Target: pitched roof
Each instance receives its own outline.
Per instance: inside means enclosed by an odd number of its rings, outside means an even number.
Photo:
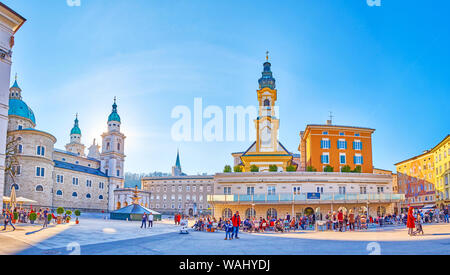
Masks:
[[[94,168],[78,165],[74,164],[56,160],[54,160],[55,167],[79,172],[85,173],[98,176],[107,177],[107,175],[99,170]]]

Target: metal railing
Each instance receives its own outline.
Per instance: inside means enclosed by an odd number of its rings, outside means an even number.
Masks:
[[[277,194],[265,194],[243,195],[208,195],[208,202],[240,203],[238,202],[249,203],[257,202],[274,203],[314,203],[321,202],[319,203],[332,202],[385,202],[400,202],[405,200],[405,194],[364,194],[350,193],[346,194],[332,193],[325,193],[318,195],[315,193],[310,193],[315,195],[308,197],[308,193],[295,194],[291,193],[279,193]]]

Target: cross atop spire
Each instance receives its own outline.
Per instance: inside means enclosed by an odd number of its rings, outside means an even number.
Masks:
[[[266,61],[269,61],[269,51],[266,51]]]

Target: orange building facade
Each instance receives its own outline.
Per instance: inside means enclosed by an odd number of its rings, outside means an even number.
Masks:
[[[300,133],[301,141],[300,140],[299,150],[301,154],[301,170],[308,170],[308,167],[320,172],[324,170],[328,165],[332,167],[334,172],[340,172],[344,166],[348,166],[354,171],[359,165],[362,173],[373,173],[372,146],[372,136],[374,129],[358,127],[330,125],[330,123],[326,125],[307,125],[306,130]]]

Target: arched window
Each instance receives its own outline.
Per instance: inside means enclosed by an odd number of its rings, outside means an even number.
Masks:
[[[231,209],[227,208],[225,208],[222,213],[222,217],[225,218],[230,218],[232,217],[232,213]]]
[[[251,208],[248,208],[245,212],[245,217],[248,218],[252,218],[256,216],[256,212],[255,209]]]
[[[37,185],[35,189],[37,193],[38,192],[43,192],[44,190],[42,185]]]
[[[14,188],[15,188],[16,191],[19,190],[19,186],[17,184],[13,184],[11,187],[11,191],[13,187]]]
[[[99,198],[99,200],[103,200],[103,195],[100,195]]]
[[[63,194],[64,193],[60,190],[57,190],[56,195],[58,196],[62,196]]]
[[[77,195],[78,197],[77,192],[73,192],[72,195],[73,197],[77,197]]]
[[[270,101],[271,100],[267,99],[265,100],[264,101],[264,106],[266,107],[270,107]]]
[[[277,210],[273,208],[271,208],[267,210],[267,218],[277,218]]]
[[[121,146],[119,142],[117,145],[117,150],[120,151]]]
[[[106,150],[110,150],[110,143],[108,141],[106,148]]]

